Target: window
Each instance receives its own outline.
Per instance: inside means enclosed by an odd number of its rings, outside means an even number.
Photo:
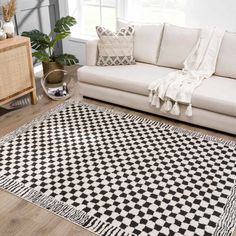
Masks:
[[[72,36],[79,35],[77,34],[90,35],[94,35],[95,33],[95,27],[98,25],[106,27],[110,29],[110,30],[114,30],[116,29],[117,7],[117,0],[68,0],[68,2],[69,14],[73,16],[78,20],[78,24],[72,31]]]
[[[116,30],[116,24],[117,18],[121,18],[130,21],[134,22],[147,23],[161,23],[165,22],[172,23],[180,25],[185,25],[186,21],[186,9],[187,0],[68,0],[68,4],[69,14],[75,17],[78,21],[78,25],[73,28],[72,32],[72,36],[76,37],[80,35],[96,35],[95,28],[98,24],[99,25],[106,27],[114,31]]]

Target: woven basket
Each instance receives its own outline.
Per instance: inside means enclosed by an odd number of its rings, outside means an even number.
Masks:
[[[69,87],[69,83],[71,82],[71,77],[67,82],[68,94],[65,96],[54,96],[48,93],[48,89],[51,87],[48,87],[47,78],[49,76],[53,73],[57,73],[60,72],[64,73],[64,77],[68,75],[67,71],[59,69],[54,69],[56,70],[51,71],[41,78],[41,84],[43,89],[47,96],[53,100],[59,101],[60,100],[65,100],[69,99],[72,95],[73,89]],[[63,80],[61,84],[60,82],[60,86],[62,86],[62,85],[64,81]],[[49,85],[51,85],[50,83]]]
[[[64,66],[55,62],[44,62],[42,63],[43,67],[43,71],[44,75],[48,75],[46,80],[48,84],[57,84],[62,82],[64,75],[65,74],[61,71],[55,72],[55,70],[64,70]],[[47,74],[52,71],[56,73]]]

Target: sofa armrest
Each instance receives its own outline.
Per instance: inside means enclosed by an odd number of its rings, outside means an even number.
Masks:
[[[95,39],[87,41],[86,46],[86,65],[90,66],[94,66],[96,65],[98,50],[98,43],[99,39]]]

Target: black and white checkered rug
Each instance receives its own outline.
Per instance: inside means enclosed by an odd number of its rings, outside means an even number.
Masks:
[[[100,235],[144,235],[184,235],[188,236],[197,235],[231,235],[236,221],[236,145],[232,142],[227,142],[176,128],[171,126],[121,113],[117,113],[73,101],[69,101],[40,118],[35,120],[0,140],[0,187],[86,228]]]

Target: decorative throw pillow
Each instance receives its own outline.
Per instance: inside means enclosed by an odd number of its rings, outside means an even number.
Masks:
[[[96,28],[99,39],[100,39],[98,43],[98,56],[97,65],[100,66],[105,66],[124,65],[128,65],[135,64],[134,55],[133,57],[134,39],[134,28],[133,26],[129,26],[125,28],[120,29],[117,33],[114,33],[107,29],[103,27],[97,26]]]

